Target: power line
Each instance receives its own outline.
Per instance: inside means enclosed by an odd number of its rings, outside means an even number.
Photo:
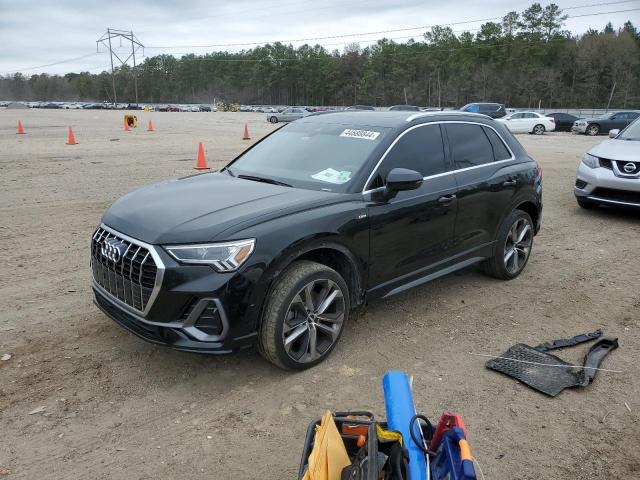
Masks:
[[[249,46],[262,45],[272,43],[294,43],[342,38],[350,38],[362,36],[430,29],[436,26],[451,26],[497,20],[501,20],[503,16],[495,17],[462,21],[435,25],[426,25],[422,26],[369,32],[351,33],[321,37],[293,39],[275,41],[198,45],[153,46],[144,46],[148,49],[163,49],[168,50],[176,48],[203,48],[222,47]],[[12,73],[34,70],[76,61],[93,56],[100,52],[95,52],[77,57],[62,60],[47,64],[0,72],[0,76]],[[607,6],[634,2],[637,0],[625,0],[618,1],[594,3],[585,5],[579,5],[563,8],[560,10],[573,10],[599,6]],[[574,15],[568,16],[567,19],[630,12],[640,10],[640,8],[628,9],[604,12],[598,12]],[[396,37],[391,39],[406,39],[413,38],[421,34],[405,37]],[[340,43],[328,44],[325,46],[345,45],[352,42],[344,42]],[[362,42],[375,42],[377,39],[363,39]],[[465,29],[464,31],[471,31],[479,29]],[[171,55],[178,55],[181,53],[174,53]]]
[[[98,54],[95,52],[77,57],[75,57],[70,59],[62,60],[52,63],[41,65],[30,67],[2,72],[0,74],[1,75],[31,70],[34,70],[47,67],[54,66],[79,60],[93,56]]]
[[[152,46],[146,46],[147,49],[199,48],[224,47],[237,47],[268,44],[273,43],[293,43],[341,38],[375,35],[420,30],[427,30],[439,26],[452,26],[497,20],[502,20],[505,16],[494,17],[448,23],[410,27],[398,29],[384,30],[368,32],[350,33],[338,35],[292,39],[253,42],[199,45]],[[598,6],[605,6],[631,2],[637,0],[623,0],[625,1],[608,2],[586,5],[568,7],[560,10],[570,10]],[[579,15],[568,16],[567,19],[574,18],[626,12],[639,10],[633,9],[604,12],[598,12]]]

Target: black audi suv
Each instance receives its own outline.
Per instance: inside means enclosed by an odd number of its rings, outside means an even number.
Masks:
[[[323,360],[334,348],[353,309],[372,300],[384,298],[476,263],[492,277],[508,280],[518,276],[526,266],[541,219],[541,170],[506,128],[485,115],[460,112],[341,112],[313,114],[278,129],[246,150],[219,172],[194,175],[141,188],[117,200],[106,212],[90,243],[96,306],[124,328],[149,341],[192,352],[225,353],[256,345],[264,357],[282,368],[305,369]]]

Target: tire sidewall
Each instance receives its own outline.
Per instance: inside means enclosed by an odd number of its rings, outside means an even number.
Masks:
[[[507,279],[513,279],[517,277],[523,272],[527,265],[532,253],[534,241],[534,237],[533,233],[534,227],[533,222],[529,214],[521,210],[514,210],[505,220],[502,225],[497,238],[494,256],[500,261],[496,262],[502,276]],[[514,223],[518,220],[523,218],[527,220],[532,230],[532,241],[529,253],[525,262],[515,274],[508,271],[504,263],[504,249],[507,239],[509,231]]]
[[[287,293],[277,298],[271,297],[282,293],[277,286],[270,293],[267,301],[275,308],[266,310],[267,312],[275,311],[276,318],[264,318],[262,322],[275,322],[275,338],[271,339],[275,345],[275,352],[279,361],[285,368],[293,370],[302,370],[310,368],[325,360],[331,353],[340,340],[349,318],[350,308],[350,299],[348,287],[342,276],[332,269],[322,264],[315,263],[316,267],[313,272],[305,275],[288,287]],[[282,335],[285,315],[293,299],[304,286],[310,282],[318,279],[328,279],[333,281],[340,289],[344,299],[345,309],[342,327],[335,341],[323,355],[312,362],[300,363],[289,357],[284,348]],[[292,270],[288,268],[280,282],[286,282],[288,277],[284,277]]]
[[[600,133],[600,129],[598,125],[594,124],[591,124],[587,126],[587,130],[586,131],[589,136],[596,136]],[[594,133],[591,132],[594,131]]]
[[[270,117],[270,123],[275,123],[273,124],[277,123],[277,118],[275,116],[271,116],[273,117]]]
[[[546,129],[545,129],[544,125],[540,124],[536,124],[533,129],[533,133],[536,135],[542,135],[544,134]],[[542,128],[540,129],[542,130],[537,131],[538,127]]]

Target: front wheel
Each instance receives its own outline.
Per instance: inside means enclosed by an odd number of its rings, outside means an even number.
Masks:
[[[297,261],[285,270],[274,286],[266,302],[258,339],[258,350],[265,359],[284,369],[301,370],[309,368],[323,361],[330,353],[340,338],[350,310],[350,297],[346,283],[340,274],[327,266],[312,261]]]
[[[277,123],[278,121],[277,117],[273,116],[271,116],[269,120],[271,124],[272,123]]]
[[[545,132],[545,128],[543,125],[539,124],[537,125],[535,125],[532,132],[536,135],[543,135]]]
[[[527,213],[521,210],[514,210],[505,220],[501,226],[494,247],[493,257],[483,261],[482,268],[486,274],[499,279],[508,280],[515,278],[523,271],[529,259],[533,243],[534,231],[532,219]]]
[[[578,197],[576,197],[576,200],[579,206],[584,209],[594,209],[598,207],[596,203],[584,198]]]

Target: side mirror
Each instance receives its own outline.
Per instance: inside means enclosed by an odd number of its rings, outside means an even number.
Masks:
[[[609,138],[614,138],[619,134],[620,130],[618,129],[613,129],[609,131]]]
[[[385,182],[385,198],[389,199],[395,196],[400,191],[414,190],[420,187],[423,182],[423,178],[422,174],[416,171],[402,168],[393,168],[387,175]]]

